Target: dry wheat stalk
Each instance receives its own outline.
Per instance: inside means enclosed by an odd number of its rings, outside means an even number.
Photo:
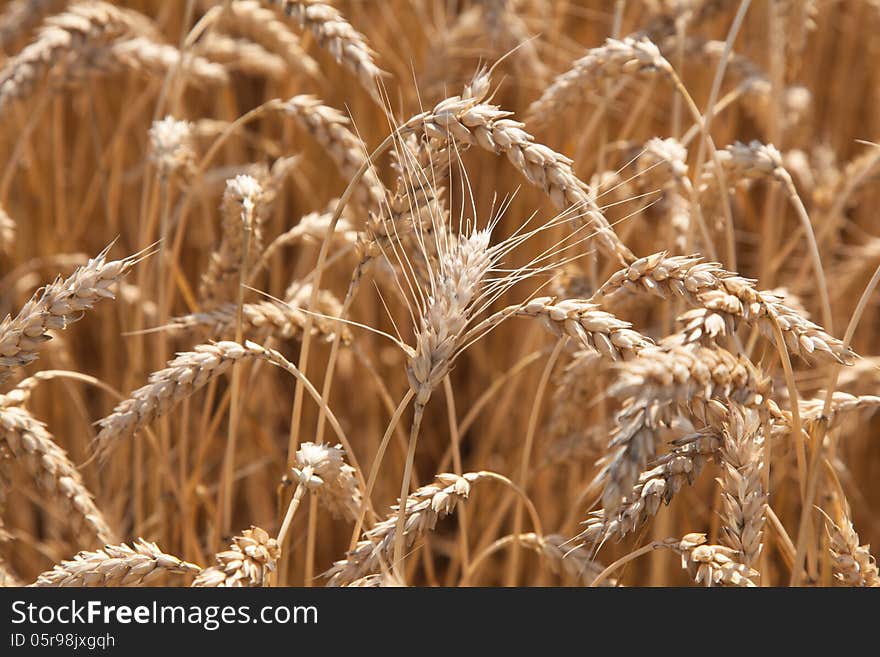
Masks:
[[[746,110],[763,129],[768,130],[775,118],[777,103],[780,107],[779,126],[784,132],[799,124],[807,114],[812,104],[812,94],[807,88],[797,85],[789,86],[776,90],[767,75],[754,61],[743,55],[735,52],[730,52],[726,65],[726,79],[733,80],[736,86],[728,95],[731,100],[741,98]],[[712,59],[710,66],[717,66],[727,49],[727,44],[723,41],[707,40],[697,37],[686,37],[682,46],[685,61],[690,60],[704,62],[708,58]],[[670,51],[678,48],[678,38],[666,42]]]
[[[85,53],[88,48],[105,44],[116,38],[127,34],[133,36],[148,31],[148,21],[139,14],[118,8],[107,3],[90,0],[72,5],[65,12],[48,18],[35,41],[10,60],[0,73],[0,114],[9,102],[27,97],[52,68],[66,59],[74,60]]]
[[[547,428],[551,441],[542,450],[542,459],[539,467],[561,464],[572,461],[595,459],[601,454],[605,444],[605,434],[600,428],[589,426],[587,419],[591,402],[595,400],[598,382],[596,376],[601,371],[600,366],[601,355],[593,349],[576,351],[554,382],[551,413]]]
[[[279,20],[275,12],[262,6],[258,0],[238,0],[234,2],[226,3],[218,21],[219,26],[225,29],[232,30],[282,57],[289,67],[315,78],[319,76],[320,70],[316,61],[305,52],[298,36],[293,33],[283,21]]]
[[[259,263],[254,267],[253,271],[258,271],[267,266],[278,250],[295,244],[300,241],[315,243],[320,243],[326,235],[331,223],[335,209],[338,204],[338,199],[331,199],[324,211],[311,212],[303,215],[297,224],[272,240],[261,255]],[[349,220],[345,216],[341,216],[335,225],[332,239],[352,246],[357,244],[359,235]]]
[[[9,449],[17,464],[22,465],[34,479],[35,483],[44,491],[57,495],[68,502],[70,506],[101,542],[113,541],[113,533],[102,513],[97,507],[78,470],[66,453],[55,441],[42,422],[37,421],[26,409],[15,406],[0,407],[0,441]]]
[[[297,120],[327,152],[336,164],[342,174],[347,178],[351,178],[366,161],[366,154],[363,141],[347,127],[352,123],[342,113],[321,103],[319,99],[309,95],[298,95],[284,102],[282,106],[283,111]],[[366,208],[381,208],[384,204],[385,190],[375,171],[371,167],[363,175],[358,184],[357,197]]]
[[[688,327],[689,340],[697,340],[704,334],[714,335],[732,330],[738,320],[757,327],[767,336],[773,337],[773,321],[777,322],[790,352],[805,358],[813,356],[848,364],[852,361],[854,353],[820,327],[783,304],[775,295],[755,288],[755,281],[725,270],[717,263],[705,262],[698,256],[668,256],[666,252],[660,252],[639,259],[610,277],[591,300],[600,303],[626,293],[648,292],[664,299],[676,296],[684,298],[689,304],[709,312],[703,315],[685,316],[689,320],[700,319]]]
[[[666,210],[674,239],[675,248],[680,254],[687,251],[689,234],[691,229],[691,211],[699,212],[699,207],[692,207],[688,199],[694,199],[694,189],[688,176],[687,157],[687,150],[678,140],[671,138],[664,139],[652,138],[645,143],[644,148],[636,162],[638,173],[636,181],[642,189],[651,191],[659,189],[664,193],[659,206]]]
[[[574,62],[569,70],[557,76],[551,85],[545,89],[541,97],[529,106],[528,115],[530,122],[543,123],[553,119],[570,106],[580,102],[586,89],[597,86],[599,82],[608,79],[618,80],[627,76],[648,75],[667,72],[672,69],[657,47],[648,37],[636,38],[629,36],[621,40],[610,38],[601,46],[590,50],[582,57]]]
[[[312,316],[313,322],[312,332],[326,336],[329,341],[338,333],[340,339],[347,344],[351,342],[351,333],[348,325],[334,319],[343,317],[343,305],[336,296],[327,290],[319,290],[313,307],[308,309],[313,313],[318,313],[322,316]],[[285,289],[284,301],[290,308],[306,309],[312,301],[313,284],[295,280]]]
[[[401,241],[417,267],[426,268],[436,263],[437,253],[436,242],[444,240],[449,230],[449,212],[445,202],[445,189],[452,165],[448,144],[438,143],[432,144],[429,140],[410,134],[397,140],[395,149],[392,153],[392,166],[397,172],[395,184],[387,199],[389,220],[382,213],[378,216],[371,214],[367,227],[369,240],[366,244],[369,254],[389,248],[385,243]]]
[[[876,411],[880,403],[880,396],[872,395],[855,395],[835,390],[833,394],[830,415],[829,419],[824,417],[825,391],[820,390],[815,398],[803,399],[798,400],[800,417],[803,422],[819,421],[825,419],[828,423],[829,428],[834,426],[848,414],[866,410]],[[790,410],[779,412],[788,428],[792,425]]]
[[[515,61],[524,74],[532,76],[541,83],[549,76],[549,70],[543,61],[526,21],[517,13],[522,10],[521,4],[515,0],[482,0],[481,5],[485,30],[491,38],[493,53],[504,53],[513,52],[516,57]]]
[[[361,33],[354,29],[351,25],[334,7],[321,2],[289,0],[259,0],[266,4],[270,4],[280,8],[286,15],[295,17],[302,27],[310,30],[319,44],[330,52],[335,59],[356,75],[362,87],[375,99],[379,99],[378,83],[387,74],[376,65],[374,53]]]
[[[784,0],[778,4],[777,9],[780,13],[784,22],[786,72],[789,79],[793,78],[799,72],[803,59],[803,54],[809,39],[809,33],[816,29],[815,17],[818,11],[818,2],[814,0]]]
[[[459,475],[447,473],[437,475],[434,482],[420,488],[408,496],[404,504],[405,524],[404,538],[407,546],[411,546],[418,536],[433,529],[437,521],[453,512],[458,503],[467,499],[472,485],[484,477],[478,472]],[[394,505],[391,512],[386,518],[364,533],[364,537],[344,560],[337,561],[327,573],[329,586],[344,586],[369,574],[377,573],[383,566],[391,565],[397,525],[399,505]]]
[[[759,414],[753,410],[732,403],[730,407],[729,417],[722,430],[722,439],[720,448],[722,509],[722,514],[724,542],[740,555],[738,561],[748,567],[756,567],[762,550],[762,538],[767,494],[763,482],[763,441],[769,438],[762,435]]]
[[[318,501],[336,517],[357,521],[361,509],[362,497],[354,469],[344,461],[344,452],[341,445],[332,446],[304,441],[296,452],[292,471],[293,479],[308,489],[312,494],[317,495]]]
[[[534,185],[544,190],[559,209],[574,209],[574,217],[587,217],[596,227],[599,244],[607,253],[628,264],[636,258],[615,233],[597,205],[594,193],[572,171],[570,159],[541,144],[535,143],[533,136],[524,130],[524,124],[509,118],[512,114],[484,101],[489,91],[490,81],[486,73],[480,72],[461,96],[453,96],[442,101],[429,112],[414,118],[410,122],[418,125],[429,138],[462,145],[475,145],[497,154],[504,153],[515,167]]]
[[[107,545],[100,550],[79,552],[72,560],[66,560],[40,575],[32,586],[41,587],[70,587],[144,586],[166,573],[196,576],[202,569],[198,566],[165,553],[154,543],[138,538],[129,546],[125,544],[115,545]]]
[[[678,29],[693,28],[713,18],[730,4],[725,0],[655,0],[651,5],[652,15],[644,32],[655,39],[675,34]]]
[[[150,375],[148,384],[134,391],[129,398],[118,404],[111,414],[97,422],[101,428],[96,440],[96,452],[103,455],[119,440],[131,435],[156,418],[167,413],[178,403],[226,371],[237,362],[254,359],[263,359],[297,376],[298,371],[278,352],[250,341],[241,344],[229,341],[222,341],[214,343],[198,345],[191,352],[182,352],[169,362],[167,367]]]
[[[219,565],[206,568],[200,572],[193,582],[192,587],[257,587],[268,586],[280,554],[280,548],[276,540],[270,537],[266,531],[258,527],[253,526],[234,538],[228,550],[218,553],[215,558]]]
[[[26,365],[37,358],[36,353],[42,343],[50,339],[49,331],[63,329],[82,318],[84,312],[103,299],[114,298],[110,288],[126,274],[140,256],[132,256],[121,260],[107,261],[108,247],[77,269],[66,279],[59,278],[34,295],[21,309],[15,319],[8,316],[0,322],[0,381],[6,380],[12,369]]]

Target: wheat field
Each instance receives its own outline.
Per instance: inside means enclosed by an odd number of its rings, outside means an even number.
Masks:
[[[880,220],[880,111],[880,3],[868,0],[397,0],[328,3],[286,0],[7,0],[0,11],[0,584],[48,586],[879,586],[880,576],[869,543],[880,544],[880,444],[877,440],[880,372]]]

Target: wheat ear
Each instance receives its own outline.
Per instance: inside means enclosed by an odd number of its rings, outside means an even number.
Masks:
[[[783,303],[779,297],[769,292],[756,289],[754,281],[723,269],[718,263],[704,262],[700,256],[670,256],[665,252],[659,252],[640,259],[612,275],[593,297],[593,301],[600,304],[628,293],[650,293],[661,298],[680,297],[703,312],[683,316],[687,324],[685,330],[690,341],[697,340],[706,335],[712,336],[732,331],[738,321],[757,327],[768,337],[773,338],[775,321],[782,331],[786,346],[790,352],[808,359],[812,356],[847,364],[853,361],[854,353],[839,340]]]
[[[363,88],[378,102],[380,98],[379,89],[379,81],[387,75],[375,62],[375,54],[368,45],[365,37],[353,27],[334,7],[320,2],[289,0],[260,0],[280,8],[285,14],[296,18],[302,26],[312,32],[318,43],[332,54],[335,59],[355,74]]]
[[[77,468],[70,460],[66,452],[55,441],[44,425],[33,417],[27,410],[14,406],[0,407],[0,440],[9,450],[18,463],[22,464],[42,490],[55,494],[64,499],[101,542],[113,541],[113,534],[102,512],[98,509]]]
[[[84,54],[88,48],[108,43],[116,38],[127,34],[136,35],[146,30],[147,20],[139,15],[103,2],[89,1],[72,4],[65,12],[48,18],[35,41],[10,60],[0,72],[0,115],[9,102],[26,98],[51,69],[66,58],[74,60]]]
[[[99,550],[79,552],[72,560],[66,560],[40,575],[32,586],[39,587],[71,587],[144,586],[166,573],[196,576],[201,572],[201,568],[164,552],[154,543],[138,538],[132,544],[108,545]]]
[[[32,297],[21,309],[15,319],[8,316],[0,322],[0,381],[6,380],[12,369],[26,365],[37,358],[36,353],[42,343],[50,339],[49,331],[63,329],[82,318],[83,314],[101,300],[115,298],[110,288],[124,276],[138,259],[138,255],[120,260],[108,261],[107,257],[109,246],[85,265],[78,268],[66,279],[59,278]]]
[[[192,587],[259,587],[268,586],[281,551],[276,540],[270,537],[266,531],[258,527],[253,526],[243,531],[241,535],[234,537],[228,549],[216,555],[217,565],[202,570],[193,582]]]

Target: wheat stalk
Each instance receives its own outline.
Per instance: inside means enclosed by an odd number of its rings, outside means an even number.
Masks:
[[[305,325],[307,317],[300,307],[291,302],[283,303],[271,301],[243,304],[241,310],[243,325],[246,334],[265,330],[270,336],[287,339],[300,335]],[[215,336],[229,338],[233,336],[238,315],[238,306],[232,302],[218,306],[208,311],[177,317],[171,320],[169,328],[184,328],[203,327],[210,328]],[[312,327],[313,334],[320,334],[328,341],[332,341],[337,331],[341,332],[343,342],[348,345],[351,341],[351,333],[348,327],[323,318],[317,318]],[[312,310],[325,315],[334,315],[340,304],[334,297],[329,305],[324,298],[320,307]]]
[[[288,68],[284,60],[280,57],[268,51],[260,45],[247,39],[235,38],[215,31],[208,34],[196,44],[195,51],[209,60],[222,64],[226,69],[240,71],[249,75],[274,79],[280,79],[287,74]]]
[[[132,38],[121,38],[104,47],[96,49],[74,66],[69,67],[65,74],[67,80],[75,80],[90,73],[113,74],[135,72],[162,78],[177,66],[189,83],[198,86],[215,86],[229,83],[229,76],[223,65],[212,62],[205,58],[187,53],[184,57],[176,47],[154,41],[147,37],[140,36]]]
[[[211,255],[208,267],[201,280],[199,294],[207,305],[214,305],[221,299],[227,298],[237,290],[243,259],[251,262],[250,254],[245,254],[245,249],[257,251],[256,246],[259,242],[259,237],[246,239],[246,234],[252,235],[260,232],[259,221],[259,209],[263,196],[263,188],[254,177],[244,175],[240,175],[227,181],[222,208],[222,237],[219,247]]]

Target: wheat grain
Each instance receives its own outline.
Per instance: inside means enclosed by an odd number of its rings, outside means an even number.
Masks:
[[[672,547],[681,557],[682,568],[687,570],[698,584],[703,584],[707,587],[719,584],[724,586],[745,587],[754,587],[753,577],[757,574],[736,560],[737,552],[723,546],[706,544],[706,538],[704,534],[693,533],[685,536]]]
[[[632,329],[632,324],[621,320],[607,312],[600,310],[598,306],[582,299],[567,299],[556,302],[553,297],[540,297],[532,300],[516,311],[517,315],[541,318],[550,329],[559,335],[565,335],[573,339],[579,347],[594,350],[604,357],[613,361],[632,358],[642,349],[654,344],[652,340]]]
[[[619,511],[625,498],[647,463],[654,455],[657,429],[671,420],[681,406],[689,413],[711,426],[726,417],[725,406],[713,403],[717,398],[754,406],[763,405],[768,384],[749,361],[724,350],[681,345],[675,340],[668,340],[658,346],[643,348],[636,359],[623,363],[618,380],[610,387],[610,393],[624,400],[624,405],[617,417],[617,426],[609,444],[609,452],[603,459],[603,469],[596,479],[605,481],[602,502],[607,514],[614,515]]]
[[[880,587],[880,578],[875,558],[870,554],[870,545],[859,545],[859,537],[854,528],[848,512],[848,508],[844,507],[839,524],[826,517],[825,527],[829,537],[834,579],[842,585],[855,586]]]

